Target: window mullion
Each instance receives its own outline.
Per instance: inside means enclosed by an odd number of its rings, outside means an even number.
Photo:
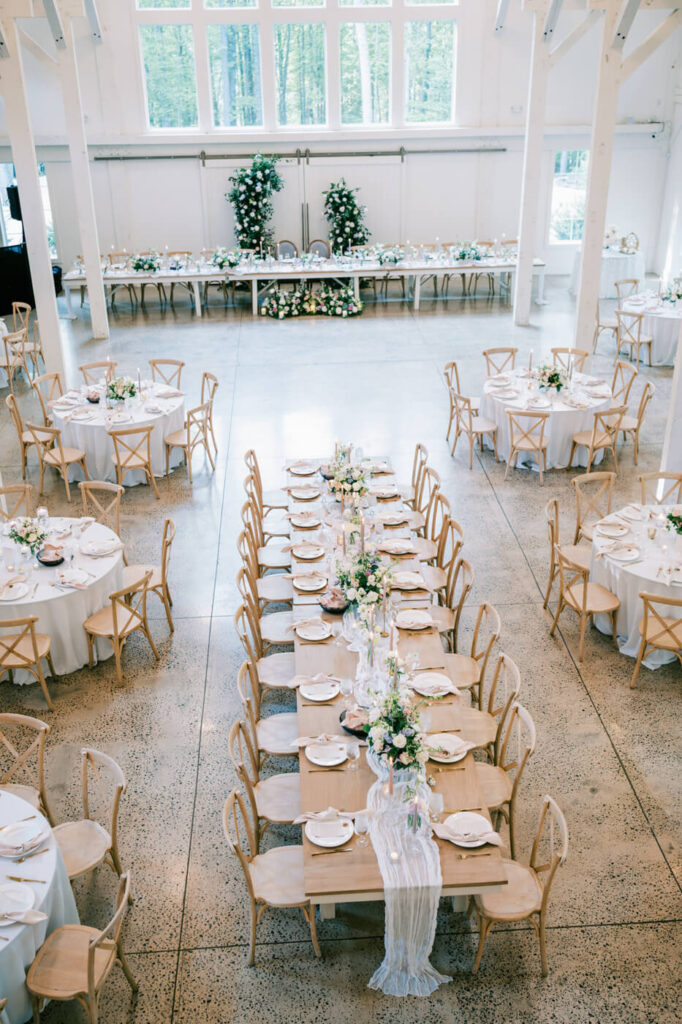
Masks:
[[[326,70],[327,124],[330,130],[339,130],[341,122],[341,92],[340,69],[340,44],[339,11],[335,4],[328,10],[326,38]]]
[[[403,127],[404,123],[404,26],[405,16],[402,7],[394,11],[391,21],[392,25],[391,40],[391,106],[389,114],[389,125],[394,128]]]
[[[205,23],[202,16],[203,10],[203,0],[195,0],[192,15],[192,22],[194,34],[195,67],[199,128],[200,132],[207,133],[214,127],[213,122],[212,102],[210,84],[210,70],[208,54],[208,39]]]
[[[266,131],[273,132],[277,129],[276,112],[276,88],[274,38],[272,11],[264,11],[260,24],[261,75],[263,114],[263,124]]]

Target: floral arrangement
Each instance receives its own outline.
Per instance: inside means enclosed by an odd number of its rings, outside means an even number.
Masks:
[[[315,304],[315,313],[331,316],[340,316],[344,318],[362,313],[365,304],[356,298],[352,287],[343,287],[336,289],[325,283],[319,293],[312,293]]]
[[[347,317],[360,314],[365,306],[360,300],[356,299],[352,288],[344,287],[337,289],[325,284],[318,293],[302,285],[292,290],[273,289],[263,301],[260,311],[262,315],[280,319],[302,315],[319,315]]]
[[[534,376],[538,383],[538,387],[543,390],[555,389],[558,394],[567,382],[566,374],[560,369],[554,366],[542,365],[534,372]]]
[[[676,514],[671,512],[666,515],[667,522],[666,525],[666,529],[670,531],[675,532],[679,535],[682,535],[682,514]]]
[[[396,650],[389,650],[385,658],[385,666],[390,680],[394,686],[399,683],[402,678],[406,673],[407,669],[405,660],[401,658]]]
[[[347,498],[361,498],[368,492],[368,482],[362,467],[344,462],[337,465],[333,476],[328,482],[330,493],[340,499]]]
[[[450,250],[453,261],[464,261],[468,262],[475,261],[480,261],[482,258],[482,253],[476,243],[469,243],[465,242],[453,246]]]
[[[235,230],[239,246],[262,252],[271,242],[272,236],[268,226],[273,210],[271,199],[272,193],[282,190],[284,183],[276,169],[277,158],[255,154],[250,167],[242,168],[229,178],[232,187],[225,195],[233,208],[235,216]]]
[[[620,239],[617,227],[611,224],[606,230],[604,238],[604,246],[609,247],[617,245]]]
[[[137,386],[131,378],[127,377],[117,377],[110,380],[107,385],[106,397],[113,401],[122,401],[129,397],[134,397],[137,392]]]
[[[682,299],[682,288],[679,284],[675,287],[669,286],[665,292],[661,294],[661,300],[665,302],[675,302],[680,299]]]
[[[141,272],[157,272],[160,268],[160,257],[158,253],[152,252],[144,255],[136,255],[132,261],[132,269]]]
[[[336,571],[338,582],[349,604],[356,606],[361,605],[376,605],[390,588],[392,576],[390,568],[383,564],[376,552],[365,552],[347,556],[336,563]]]
[[[343,178],[339,182],[331,185],[325,193],[324,214],[330,225],[329,240],[332,254],[340,254],[348,252],[351,246],[363,245],[368,241],[370,232],[364,223],[366,208],[359,205],[356,198],[357,188],[349,188]]]
[[[223,247],[215,251],[211,259],[211,264],[222,270],[226,267],[232,268],[239,265],[242,258],[240,250],[228,250]]]
[[[401,262],[405,255],[405,249],[401,246],[393,246],[395,247],[383,248],[377,252],[377,259],[380,265],[395,265]]]
[[[29,549],[33,555],[41,548],[48,534],[41,529],[36,519],[30,518],[23,518],[23,519],[13,522],[8,534],[9,539],[22,547]]]
[[[409,768],[421,771],[429,756],[420,727],[418,704],[414,705],[410,691],[405,689],[389,693],[370,710],[368,723],[363,728],[367,736],[369,749],[375,753],[384,764],[392,763],[394,768],[400,769]]]

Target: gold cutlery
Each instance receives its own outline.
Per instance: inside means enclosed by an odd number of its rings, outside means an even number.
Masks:
[[[0,830],[3,830],[15,824],[23,823],[23,822],[35,819],[38,815],[33,814],[17,821],[18,822],[13,822],[0,826]]]
[[[444,772],[459,771],[463,771],[467,770],[465,766],[454,766],[452,767],[440,767],[436,769],[436,773]]]
[[[313,852],[310,856],[315,856],[332,854],[341,853],[354,853],[354,848],[345,847],[343,848],[335,848],[327,850]]]
[[[15,863],[22,863],[26,860],[32,857],[48,852],[48,848],[44,848],[24,855],[16,860]]]
[[[457,855],[458,859],[465,859],[473,857],[487,857],[493,855],[489,852],[484,852],[482,853],[460,853]]]
[[[344,772],[346,769],[339,767],[322,767],[316,768],[309,769],[309,773],[324,772]]]
[[[9,937],[2,935],[0,935],[0,940],[5,941],[5,942],[9,941]]]
[[[333,706],[336,702],[333,700],[329,700],[327,701],[316,701],[318,702],[310,701],[302,701],[302,706],[307,707],[309,706],[314,707],[318,707]]]
[[[13,876],[7,875],[7,879],[11,881],[42,884],[46,884],[45,880],[38,879],[28,878],[17,876]]]

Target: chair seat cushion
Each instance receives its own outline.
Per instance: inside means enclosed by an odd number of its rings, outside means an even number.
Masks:
[[[573,436],[573,442],[579,446],[590,447],[592,444],[592,439],[593,431],[590,429],[575,433]],[[612,445],[612,438],[606,433],[601,431],[597,436],[594,442],[595,449]]]
[[[131,564],[123,567],[122,585],[121,589],[126,586],[132,586],[140,580],[147,572],[152,571],[152,576],[148,585],[150,589],[162,586],[161,567],[148,564]]]
[[[421,561],[429,562],[436,558],[437,550],[437,546],[435,542],[427,538],[418,537],[413,540],[417,551],[416,557]]]
[[[29,990],[37,995],[44,995],[61,1000],[68,1000],[80,993],[88,993],[88,952],[90,942],[100,934],[97,929],[80,925],[65,925],[52,932],[40,948],[28,971],[26,983]],[[110,968],[116,953],[113,943],[96,950],[94,960],[94,982],[97,989]]]
[[[62,446],[63,459],[65,463],[70,463],[78,461],[85,457],[85,452],[79,449],[67,446]],[[44,461],[49,465],[61,465],[59,449],[51,449],[44,454]]]
[[[88,819],[79,821],[62,823],[52,830],[58,844],[70,879],[90,870],[101,863],[111,846],[111,836],[98,822]]]
[[[253,858],[249,865],[249,870],[256,899],[261,899],[273,906],[293,906],[307,902],[304,885],[304,870],[303,849],[301,845],[276,847]]]
[[[164,437],[164,442],[167,446],[174,447],[187,447],[187,433],[185,429],[181,428]]]
[[[255,785],[255,792],[258,815],[274,823],[290,823],[301,814],[301,799],[300,776],[298,772],[290,772],[275,775],[262,779]]]
[[[0,784],[0,792],[8,793],[17,796],[31,804],[31,806],[42,812],[40,797],[39,791],[33,787],[26,785],[10,783]]]
[[[625,431],[636,430],[638,426],[638,421],[636,417],[627,415],[622,417],[621,423],[620,430]]]
[[[445,633],[454,629],[454,624],[455,618],[454,611],[446,607],[438,605],[428,606],[428,611],[434,621],[438,627],[440,633]]]
[[[662,622],[653,617],[649,618],[646,631],[646,640],[651,641],[655,639],[655,646],[659,648],[674,651],[682,651],[682,624],[676,619],[661,616]],[[644,631],[644,619],[639,622],[639,632],[641,636]],[[663,632],[663,624],[669,629],[670,633]]]
[[[427,586],[432,593],[440,590],[446,586],[447,580],[447,575],[444,569],[437,566],[432,566],[424,565],[420,567],[420,571],[424,579]]]
[[[598,583],[588,582],[587,587],[586,609],[588,613],[603,613],[615,611],[620,605],[620,599]],[[583,584],[579,582],[574,584],[565,591],[565,601],[575,610],[579,612],[582,608],[583,594]]]
[[[123,469],[142,468],[147,465],[147,461],[146,456],[140,454],[126,453],[119,462],[115,453],[111,455],[111,460],[114,465],[120,464]]]
[[[259,659],[257,663],[257,670],[259,685],[268,688],[290,688],[290,682],[296,676],[295,657],[293,653],[283,652],[268,655]]]
[[[283,552],[280,547],[273,544],[258,549],[258,561],[260,566],[264,568],[287,568],[291,566],[292,562],[291,554],[288,552]]]
[[[539,437],[535,438],[522,438],[514,442],[513,447],[518,450],[531,452],[548,448],[549,439],[545,437],[541,442]]]
[[[472,416],[472,429],[474,433],[494,433],[497,429],[497,425],[492,421],[480,416]]]
[[[88,632],[98,636],[109,637],[115,635],[113,614],[111,605],[106,605],[83,622],[84,629]],[[139,627],[142,621],[141,616],[131,609],[127,614],[119,605],[117,609],[118,636],[127,636]]]
[[[256,580],[257,592],[258,596],[261,601],[274,602],[292,602],[294,593],[293,583],[282,574],[272,574]]]
[[[300,734],[297,716],[294,712],[273,714],[256,722],[256,731],[259,750],[273,755],[286,756],[292,756],[298,753],[297,749],[293,744]]]
[[[591,558],[591,547],[582,544],[576,545],[561,545],[560,549],[563,555],[582,568],[589,570]]]
[[[470,687],[478,683],[480,679],[481,669],[480,663],[472,657],[460,654],[449,655],[447,663],[450,675],[452,680],[457,687],[462,689]]]
[[[500,806],[511,799],[512,791],[512,782],[507,772],[497,766],[481,762],[476,762],[476,772],[484,803],[489,810]]]
[[[278,490],[263,491],[262,504],[265,509],[287,509],[289,505],[289,498],[286,492],[278,489]]]
[[[488,892],[475,896],[475,902],[486,917],[495,920],[514,920],[521,919],[541,909],[542,891],[536,875],[531,869],[515,861],[504,859],[502,863],[507,877],[507,885],[496,892]]]
[[[618,326],[618,322],[616,318],[608,317],[600,317],[598,323],[599,328],[602,329],[617,330]]]
[[[0,638],[0,663],[3,669],[23,667],[27,662],[35,665],[33,645],[30,635],[23,638],[16,644],[11,653],[7,653],[12,643],[12,633]],[[37,633],[35,637],[39,658],[44,658],[50,650],[50,637],[46,635]]]
[[[261,638],[268,644],[293,644],[294,639],[293,628],[293,613],[290,611],[283,611],[263,615],[259,618]]]

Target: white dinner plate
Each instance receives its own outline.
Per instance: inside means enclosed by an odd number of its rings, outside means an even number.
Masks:
[[[392,582],[392,588],[402,590],[416,590],[425,588],[425,580],[419,572],[411,570],[405,570],[393,573]]]
[[[11,602],[21,600],[28,592],[29,588],[28,584],[21,582],[17,582],[5,587],[0,593],[0,601],[5,602]]]
[[[426,742],[428,752],[431,760],[441,763],[455,763],[464,759],[469,751],[468,748],[463,750],[461,748],[463,741],[451,733],[435,733],[428,736]],[[435,750],[435,746],[442,748],[442,753]]]
[[[635,546],[629,546],[626,548],[617,550],[608,553],[608,557],[617,562],[626,563],[633,561],[639,558],[641,554],[640,549]]]
[[[89,420],[96,414],[95,411],[89,408],[78,408],[73,412],[72,419],[79,420]]]
[[[12,847],[16,849],[14,857],[18,857],[39,847],[48,837],[48,833],[43,830],[40,821],[15,822],[7,826],[0,831],[0,840],[3,847]],[[11,854],[4,854],[10,859],[14,859]]]
[[[33,908],[35,903],[35,894],[30,885],[12,882],[5,882],[0,885],[0,927],[11,927],[16,923],[1,916],[10,912],[24,912]]]
[[[398,493],[396,487],[381,487],[371,488],[369,492],[371,495],[381,500],[385,500],[398,497]]]
[[[538,409],[542,410],[550,408],[552,403],[548,398],[544,397],[535,397],[530,399],[528,403],[528,409]]]
[[[294,576],[292,581],[295,589],[301,592],[312,593],[322,590],[327,586],[328,580],[327,576],[322,574],[311,574],[308,576],[304,575]]]
[[[120,540],[112,538],[110,541],[88,542],[82,543],[80,546],[81,553],[89,557],[95,558],[100,557],[107,557],[115,551],[120,545]]]
[[[124,423],[131,422],[133,418],[132,415],[133,414],[120,412],[121,413],[116,413],[109,418],[109,423],[114,425]]]
[[[288,468],[290,473],[296,476],[310,476],[315,474],[319,468],[319,463],[303,460],[292,463]]]
[[[292,525],[300,529],[313,529],[319,527],[321,524],[321,520],[312,514],[302,513],[291,515],[290,520]]]
[[[294,545],[291,550],[292,555],[296,558],[302,560],[315,560],[324,556],[326,550],[323,546],[307,542]]]
[[[417,549],[413,541],[408,539],[396,539],[394,540],[388,539],[380,542],[379,547],[379,551],[395,555],[402,555],[415,554]]]
[[[353,823],[346,819],[337,818],[330,820],[308,820],[305,825],[305,834],[309,841],[319,847],[332,848],[343,845],[352,837],[354,832]]]
[[[307,682],[299,684],[299,693],[308,700],[324,702],[332,699],[338,695],[340,691],[340,684],[335,680],[331,679],[327,681],[317,682]]]
[[[329,742],[327,743],[312,743],[305,747],[305,752],[306,756],[311,763],[323,767],[333,767],[344,763],[347,759],[347,750],[345,744]]]
[[[320,489],[311,485],[306,487],[304,486],[291,488],[290,493],[291,497],[299,501],[311,501],[317,499],[320,495]]]
[[[294,626],[294,630],[300,639],[308,641],[323,641],[332,635],[332,628],[329,623],[321,619],[312,622],[297,624]]]
[[[508,399],[513,399],[518,397],[520,393],[518,390],[510,388],[505,388],[497,390],[496,395],[497,398]]]
[[[462,811],[449,816],[444,823],[452,832],[464,835],[477,830],[488,832],[492,830],[492,826],[486,818],[476,812]],[[476,848],[487,844],[485,839],[468,840],[455,838],[454,841],[457,846],[468,848]]]
[[[619,515],[630,521],[637,522],[641,521],[644,517],[641,507],[634,505],[626,507],[620,511]]]
[[[490,379],[488,383],[491,388],[505,388],[509,385],[510,381],[509,375],[502,374],[497,376]]]
[[[428,611],[419,609],[404,609],[397,614],[395,621],[396,625],[399,629],[414,630],[422,630],[431,628],[435,623]]]
[[[619,538],[624,536],[631,531],[629,528],[623,524],[609,522],[607,523],[602,523],[596,527],[596,531],[604,536],[612,538]]]
[[[83,586],[88,583],[88,575],[84,570],[77,568],[69,568],[57,573],[57,579],[59,583],[68,586],[70,585]]]
[[[440,697],[452,692],[450,679],[442,673],[434,672],[424,672],[416,676],[409,684],[414,691],[425,697]]]

